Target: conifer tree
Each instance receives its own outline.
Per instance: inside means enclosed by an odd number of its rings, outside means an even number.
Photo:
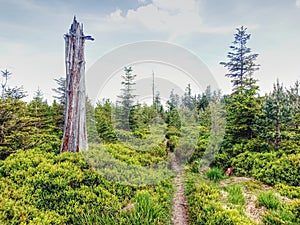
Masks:
[[[55,83],[56,81],[57,87],[52,89],[56,94],[57,95],[53,96],[58,102],[60,104],[65,105],[66,97],[66,79],[61,77],[57,79],[54,79]]]
[[[251,48],[247,47],[247,43],[251,36],[251,34],[246,33],[247,29],[243,26],[237,29],[236,28],[237,32],[234,36],[233,45],[230,46],[231,52],[229,52],[227,56],[229,60],[228,62],[221,62],[220,64],[227,68],[229,72],[225,75],[230,78],[233,86],[233,92],[238,93],[242,92],[246,89],[250,87],[256,83],[256,80],[252,76],[255,71],[259,69],[259,65],[254,63],[258,55],[259,54],[253,54]]]
[[[179,101],[179,95],[174,93],[174,90],[172,90],[170,94],[169,100],[167,101],[167,105],[168,109],[166,115],[166,123],[170,126],[176,127],[179,130],[181,127],[181,121],[180,116],[178,111]]]
[[[292,126],[295,130],[299,132],[298,127],[299,129],[300,119],[300,82],[298,81],[296,81],[292,87],[288,90],[287,91],[293,105],[293,113]]]
[[[88,139],[90,143],[98,143],[100,142],[99,135],[97,131],[97,121],[95,115],[95,109],[91,102],[91,101],[87,96],[86,101],[86,117],[87,131]]]
[[[279,83],[279,79],[273,86],[273,91],[266,97],[265,101],[262,106],[263,116],[263,120],[260,121],[261,125],[260,130],[262,135],[270,141],[274,141],[273,142],[276,148],[280,148],[280,143],[282,139],[282,127],[291,121],[292,121],[294,107],[293,102],[288,93],[284,90],[283,85]]]
[[[2,91],[2,100],[4,100],[5,96],[6,86],[7,88],[7,82],[11,75],[11,74],[7,69],[3,71],[1,71],[2,75],[2,81],[1,85]]]
[[[124,70],[125,74],[123,75],[122,76],[122,81],[121,83],[123,87],[121,89],[122,94],[117,98],[121,99],[118,102],[121,107],[121,111],[119,117],[119,125],[121,129],[128,130],[130,129],[129,120],[130,111],[134,105],[136,95],[133,94],[134,91],[135,79],[137,75],[132,74],[132,70],[133,71],[131,67],[125,67]]]
[[[0,101],[1,108],[0,113],[0,160],[5,158],[12,153],[16,152],[18,150],[24,150],[30,147],[30,140],[29,142],[30,137],[33,133],[33,126],[34,124],[31,117],[28,116],[28,113],[26,103],[18,99],[8,98],[8,97]]]
[[[112,122],[112,104],[108,99],[104,99],[102,102],[98,102],[95,108],[95,118],[97,130],[101,141],[108,143],[113,143],[117,141],[117,138],[114,132],[114,130]]]
[[[43,94],[39,88],[35,94],[32,101],[28,104],[27,108],[28,112],[28,115],[31,119],[33,123],[32,129],[32,133],[29,138],[29,144],[31,148],[36,147],[45,150],[51,149],[58,153],[61,143],[61,133],[57,132],[57,128],[54,123],[54,118],[53,111],[48,104],[46,100],[44,100]]]
[[[40,89],[38,89],[35,94],[32,101],[31,101],[28,105],[29,114],[35,122],[34,121],[34,125],[36,132],[37,133],[48,132],[52,132],[53,126],[50,107],[48,106],[47,101],[43,99],[43,94]]]
[[[182,102],[183,106],[188,108],[189,110],[193,110],[195,106],[193,97],[192,96],[191,90],[191,86],[192,85],[188,84],[185,90],[184,96],[182,98]]]
[[[57,87],[52,89],[56,94],[56,95],[52,97],[56,100],[53,101],[52,108],[52,112],[53,116],[54,124],[57,128],[59,133],[62,135],[64,127],[64,119],[66,99],[66,82],[65,78],[60,78],[58,79],[54,79],[57,85]]]
[[[247,41],[250,39],[251,35],[247,33],[246,34],[247,28],[243,27],[237,28],[237,32],[234,36],[233,46],[230,46],[231,52],[229,52],[227,56],[229,60],[228,62],[221,62],[220,64],[227,68],[228,72],[225,76],[230,77],[233,87],[233,92],[226,100],[227,123],[226,134],[232,136],[227,138],[231,139],[233,143],[238,143],[256,137],[254,125],[256,116],[260,111],[259,99],[256,96],[259,88],[256,84],[257,80],[253,76],[254,72],[259,69],[259,65],[254,64],[258,54],[253,54],[251,50],[247,45]]]
[[[27,107],[25,102],[21,101],[22,98],[26,96],[26,94],[22,87],[10,88],[7,82],[11,74],[11,73],[6,70],[2,72],[2,81],[1,85],[2,91],[2,95],[0,101],[0,159],[4,159],[9,155],[14,152],[21,149],[27,149],[29,146],[29,138],[32,133],[32,127],[33,123],[32,119],[28,116],[28,112]]]
[[[161,92],[157,91],[154,98],[154,102],[153,106],[156,112],[158,113],[159,117],[163,119],[164,121],[165,119],[165,113],[164,108],[162,104],[160,96],[160,93]]]

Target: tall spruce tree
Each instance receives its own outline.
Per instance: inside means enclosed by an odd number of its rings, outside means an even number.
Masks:
[[[136,95],[133,94],[134,91],[135,79],[137,75],[132,74],[132,70],[133,71],[131,67],[125,67],[124,70],[125,74],[123,75],[122,76],[122,81],[121,83],[123,87],[121,89],[122,95],[118,96],[119,100],[118,102],[121,107],[120,114],[121,115],[118,115],[119,122],[119,126],[121,129],[128,130],[130,129],[129,118],[130,112],[132,108],[134,105]]]
[[[230,46],[231,51],[229,52],[227,56],[229,60],[228,62],[220,62],[220,64],[227,68],[229,72],[225,75],[230,78],[233,86],[233,92],[239,93],[250,87],[256,83],[252,76],[255,71],[259,69],[259,65],[254,63],[258,55],[259,54],[252,54],[251,48],[247,47],[247,43],[251,36],[251,34],[246,33],[247,29],[243,26],[237,29],[236,28],[237,32],[234,36],[234,41],[231,43],[234,44]]]
[[[230,139],[232,143],[239,143],[255,137],[255,127],[254,129],[255,118],[260,111],[259,99],[256,97],[259,87],[256,85],[257,81],[253,76],[254,72],[259,69],[259,65],[254,64],[258,54],[253,54],[251,50],[247,45],[247,41],[250,39],[251,35],[246,32],[248,28],[242,27],[235,29],[238,31],[234,36],[233,45],[230,46],[231,52],[229,52],[227,56],[229,60],[228,62],[221,62],[220,64],[227,68],[228,72],[225,76],[230,77],[233,87],[233,92],[226,100],[227,124],[226,132],[231,136],[229,137],[225,137]]]

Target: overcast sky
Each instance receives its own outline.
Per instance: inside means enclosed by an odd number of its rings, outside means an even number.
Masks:
[[[84,1],[76,0],[54,0],[50,1],[34,0],[0,0],[0,70],[8,69],[12,74],[9,86],[22,85],[31,97],[38,86],[43,92],[45,97],[51,101],[51,97],[54,93],[50,90],[56,85],[53,79],[65,76],[64,53],[64,42],[63,35],[67,32],[75,14],[78,21],[84,24],[85,34],[95,37],[95,42],[86,42],[86,66],[87,70],[101,57],[120,46],[138,41],[153,40],[166,41],[187,49],[199,57],[208,67],[224,93],[228,93],[231,89],[230,79],[224,77],[226,70],[218,63],[225,60],[236,28],[244,25],[252,35],[248,45],[254,52],[259,54],[257,62],[261,65],[261,69],[254,75],[259,81],[262,94],[271,90],[273,82],[278,78],[287,86],[293,84],[300,76],[300,0],[228,0],[224,1],[216,0],[97,0]]]

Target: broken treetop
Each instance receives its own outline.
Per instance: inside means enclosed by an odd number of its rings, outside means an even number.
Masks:
[[[83,32],[83,24],[79,25],[81,24],[77,21],[75,15],[73,21],[73,22],[69,31],[69,34],[65,34],[65,38],[67,38],[71,36],[72,37],[74,37],[78,35],[80,37],[85,40],[89,40],[94,41],[94,38],[93,37],[89,35],[85,36]],[[76,32],[79,32],[77,35]]]

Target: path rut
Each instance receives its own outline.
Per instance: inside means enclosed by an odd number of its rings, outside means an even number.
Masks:
[[[176,159],[176,157],[174,153],[170,153],[171,155],[172,162],[172,166],[176,173],[177,174],[174,181],[175,183],[176,188],[173,199],[173,204],[172,221],[174,225],[188,225],[188,215],[187,202],[186,197],[184,193],[184,171],[183,169]]]

